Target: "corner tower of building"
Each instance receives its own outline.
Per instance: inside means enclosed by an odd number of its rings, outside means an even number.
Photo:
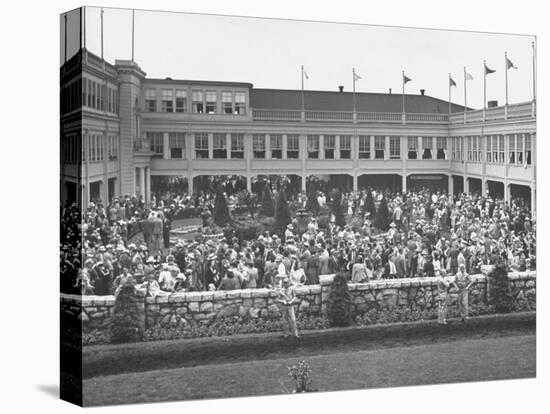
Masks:
[[[140,104],[141,83],[147,74],[134,62],[129,60],[115,60],[115,66],[119,75],[120,113],[120,164],[121,162],[120,192],[122,195],[127,194],[131,195],[136,193],[136,177],[134,165],[134,142],[142,136],[140,125],[141,121]]]

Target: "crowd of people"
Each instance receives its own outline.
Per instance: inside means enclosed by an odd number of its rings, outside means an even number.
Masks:
[[[503,200],[471,194],[459,194],[451,198],[446,193],[423,190],[404,194],[370,192],[377,206],[383,202],[387,205],[390,220],[389,229],[378,229],[373,224],[374,218],[366,207],[369,196],[367,191],[343,194],[341,198],[347,224],[338,226],[333,216],[326,226],[320,226],[316,216],[312,215],[305,230],[300,231],[296,221],[289,224],[284,232],[265,232],[252,241],[235,238],[180,240],[170,244],[171,222],[178,210],[191,206],[199,211],[212,211],[215,196],[205,193],[193,197],[182,195],[151,202],[149,208],[140,198],[127,196],[114,200],[108,205],[98,202],[92,203],[81,213],[75,204],[63,207],[61,225],[61,287],[64,292],[112,296],[130,278],[149,296],[167,295],[173,292],[275,287],[287,282],[292,286],[318,284],[321,275],[344,272],[353,283],[383,278],[432,277],[457,274],[461,268],[465,274],[481,273],[483,266],[503,262],[512,270],[534,269],[536,265],[536,227],[527,203],[518,198],[506,205]],[[319,193],[318,202],[321,207],[331,203],[331,193]],[[303,193],[294,201],[305,206],[307,201]]]

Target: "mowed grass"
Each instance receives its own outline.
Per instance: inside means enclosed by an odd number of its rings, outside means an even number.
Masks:
[[[312,371],[313,387],[320,391],[329,391],[473,381],[526,378],[536,376],[536,338],[534,334],[517,336],[479,339],[465,339],[452,342],[427,344],[387,349],[362,350],[306,357]],[[298,363],[301,357],[288,355],[284,358],[149,371],[90,378],[83,382],[84,405],[91,406],[196,399],[240,397],[286,393],[292,389],[287,367]]]

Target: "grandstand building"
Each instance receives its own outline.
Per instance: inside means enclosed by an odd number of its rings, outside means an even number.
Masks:
[[[474,110],[431,97],[422,90],[417,94],[405,94],[405,112],[402,111],[402,94],[360,93],[355,94],[345,91],[309,91],[254,88],[251,83],[147,78],[146,73],[132,60],[116,60],[114,65],[102,60],[84,48],[61,67],[61,199],[80,201],[83,206],[96,199],[106,201],[125,194],[137,194],[150,201],[156,177],[186,177],[189,192],[197,191],[202,176],[241,176],[250,190],[258,177],[278,174],[287,176],[300,188],[305,190],[307,177],[315,175],[344,190],[359,190],[368,186],[401,191],[425,186],[451,192],[476,192],[506,198],[521,196],[531,201],[534,215],[536,194],[536,114],[535,101],[499,106],[493,101],[486,110]]]

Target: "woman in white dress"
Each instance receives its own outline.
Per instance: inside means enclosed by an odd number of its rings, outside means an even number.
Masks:
[[[290,275],[289,273],[290,284],[295,287],[300,286],[304,284],[306,280],[306,276],[304,270],[300,261],[295,259],[293,259],[291,266]]]

